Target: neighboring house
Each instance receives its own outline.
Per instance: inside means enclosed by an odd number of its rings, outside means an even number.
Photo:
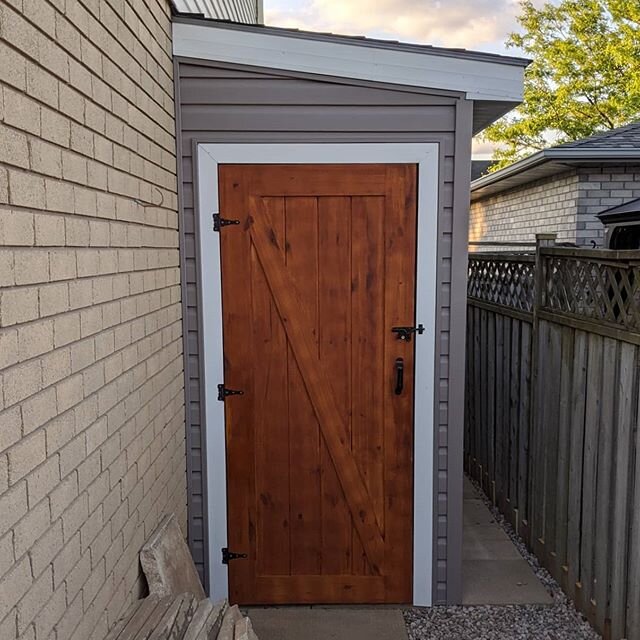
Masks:
[[[524,62],[518,58],[236,24],[178,15],[166,0],[69,0],[0,4],[0,479],[0,639],[100,640],[132,601],[146,593],[137,552],[165,514],[175,511],[211,594],[246,601],[459,602],[461,597],[462,455],[466,256],[471,136],[521,101]],[[180,7],[245,22],[261,21],[261,7],[245,1],[195,2]],[[232,562],[228,581],[221,551],[248,554]],[[424,335],[410,332],[416,320],[426,328]],[[289,477],[285,496],[278,481]]]
[[[580,246],[602,246],[604,239],[604,227],[596,215],[617,205],[622,205],[640,196],[640,122],[596,135],[591,137],[543,150],[496,172],[483,175],[473,181],[471,186],[470,241],[493,242],[535,242],[535,233],[556,232],[560,241],[574,243]]]

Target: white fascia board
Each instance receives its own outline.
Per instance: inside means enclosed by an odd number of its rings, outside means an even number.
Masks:
[[[283,36],[201,25],[173,23],[173,55],[177,56],[292,71],[402,85],[463,92],[469,100],[520,102],[523,96],[524,67],[517,65],[486,60],[477,60],[431,54],[427,51],[418,53],[398,50]]]

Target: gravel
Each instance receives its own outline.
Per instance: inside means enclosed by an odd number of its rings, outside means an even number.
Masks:
[[[547,570],[541,567],[536,557],[528,551],[523,542],[509,524],[480,490],[480,495],[498,523],[505,531],[521,554],[553,598],[553,605],[463,606],[439,606],[426,609],[416,608],[403,611],[410,640],[600,640],[600,635],[595,632],[586,620],[576,609]]]

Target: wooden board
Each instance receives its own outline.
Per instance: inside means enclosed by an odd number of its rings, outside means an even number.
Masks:
[[[219,167],[222,217],[240,220],[240,224],[221,229],[225,379],[226,386],[245,392],[226,399],[229,548],[249,556],[229,564],[230,601],[241,604],[410,602],[412,597],[413,441],[413,378],[414,342],[398,341],[391,327],[415,325],[416,208],[416,168],[411,165],[226,165]],[[400,395],[394,394],[396,358],[404,358],[404,389]]]

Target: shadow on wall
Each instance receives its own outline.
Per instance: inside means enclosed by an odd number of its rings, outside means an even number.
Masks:
[[[486,221],[486,217],[485,213],[486,209],[484,205],[477,202],[470,213],[469,228],[469,242],[478,242],[484,240],[487,228]]]

